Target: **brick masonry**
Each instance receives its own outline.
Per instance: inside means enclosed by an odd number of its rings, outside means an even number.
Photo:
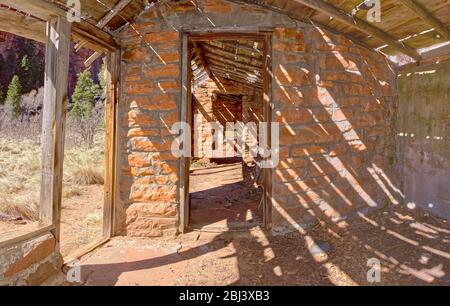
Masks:
[[[239,122],[247,123],[252,122],[259,123],[262,119],[262,90],[222,79],[219,80],[221,89],[213,79],[208,78],[203,82],[197,85],[193,91],[193,97],[192,108],[194,121],[197,114],[198,123],[190,125],[194,128],[192,140],[195,149],[194,139],[199,139],[197,144],[198,148],[194,155],[197,158],[213,158],[212,150],[214,140],[213,131],[209,128],[208,123],[213,122],[219,123],[225,129],[228,122],[234,123]],[[226,157],[226,141],[224,133],[224,150],[223,154],[215,155],[216,158]],[[226,98],[231,95],[237,95],[236,97]],[[237,146],[235,150],[237,153]]]
[[[52,234],[48,234],[41,237],[37,238],[0,250],[0,285],[27,285],[34,286],[42,284],[45,280],[61,271],[62,263],[62,259],[57,249],[55,238]]]
[[[120,200],[116,208],[116,234],[151,237],[176,234],[179,223],[179,161],[170,154],[173,137],[170,133],[171,124],[179,120],[181,112],[181,32],[212,30],[226,32],[231,28],[248,32],[273,31],[272,48],[272,121],[280,122],[280,164],[273,172],[273,207],[272,223],[274,233],[282,233],[303,226],[308,226],[320,219],[338,223],[358,211],[379,207],[399,198],[392,187],[398,182],[392,174],[395,152],[394,121],[397,109],[397,96],[395,90],[395,75],[382,55],[358,46],[340,35],[335,35],[309,25],[296,22],[285,16],[248,5],[241,5],[219,0],[197,0],[172,3],[170,7],[157,5],[149,11],[141,15],[134,25],[121,33],[120,40],[123,49],[120,109]]]

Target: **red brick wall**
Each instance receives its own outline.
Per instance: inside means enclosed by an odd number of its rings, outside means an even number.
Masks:
[[[272,84],[272,121],[280,121],[280,164],[273,172],[273,228],[278,232],[295,228],[292,224],[308,225],[319,220],[337,222],[361,209],[389,203],[389,198],[397,196],[389,185],[396,183],[390,172],[394,159],[394,119],[397,103],[394,80],[395,76],[382,56],[358,46],[339,35],[331,35],[309,25],[295,23],[287,17],[250,6],[238,5],[218,0],[196,0],[195,5],[189,1],[172,3],[170,9],[163,5],[157,5],[121,34],[120,42],[123,47],[122,84],[120,107],[120,200],[117,204],[117,233],[138,236],[158,236],[176,232],[179,218],[179,182],[178,171],[179,161],[169,153],[173,138],[169,131],[171,125],[178,120],[181,112],[180,103],[180,34],[176,31],[202,30],[215,29],[228,29],[232,26],[250,28],[273,29],[272,69],[274,76]]]

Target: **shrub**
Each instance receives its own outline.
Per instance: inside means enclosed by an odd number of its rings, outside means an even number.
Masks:
[[[12,79],[12,80],[9,86],[6,99],[6,103],[10,105],[11,106],[13,110],[12,114],[14,118],[18,118],[21,113],[21,101],[22,87],[18,76],[16,74]]]

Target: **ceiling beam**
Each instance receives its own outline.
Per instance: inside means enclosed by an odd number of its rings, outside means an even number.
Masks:
[[[101,29],[105,28],[108,23],[128,5],[131,1],[132,0],[120,0],[102,19],[98,22],[97,22],[96,26],[100,29]],[[85,46],[85,42],[80,42],[75,48],[76,50],[80,50],[81,48]]]
[[[6,32],[23,37],[37,41],[42,43],[46,43],[46,24],[44,21],[31,17],[29,17],[19,13],[6,8],[0,8],[0,30]]]
[[[422,61],[409,64],[401,66],[398,69],[399,72],[406,72],[412,69],[419,67],[443,62],[448,61],[450,60],[450,44],[447,44],[442,46],[423,53],[421,54],[423,59],[422,60]]]
[[[211,72],[209,68],[208,62],[204,56],[203,55],[203,51],[201,47],[196,43],[198,42],[193,42],[193,48],[197,56],[200,61],[201,65],[210,78],[212,76]]]
[[[213,65],[217,67],[220,67],[224,69],[238,72],[245,73],[253,74],[258,76],[262,77],[262,70],[257,70],[249,71],[241,68],[235,67],[237,66],[232,66],[215,61],[216,62],[211,63],[211,65]]]
[[[443,24],[422,6],[414,0],[400,0],[401,3],[406,7],[413,12],[418,16],[430,26],[433,28],[445,38],[445,39],[450,40],[450,32],[444,24]]]
[[[101,30],[102,29],[118,14],[127,6],[129,5],[129,3],[133,0],[121,0],[97,23],[97,28],[98,26]]]
[[[245,45],[237,43],[234,43],[230,41],[218,41],[210,40],[212,41],[208,41],[208,44],[219,48],[224,47],[234,48],[238,44],[239,48],[245,51],[258,54],[259,57],[263,57],[263,51],[257,48],[255,48]],[[260,41],[254,41],[257,43],[262,45],[263,43]]]
[[[218,61],[223,63],[226,64],[247,70],[251,71],[255,70],[260,71],[264,68],[261,66],[257,66],[232,60],[229,59],[212,53],[206,52],[202,54],[208,62],[212,59],[215,61]]]
[[[247,80],[240,78],[236,77],[233,79],[232,79],[228,76],[215,72],[214,74],[217,79],[217,77],[240,83],[249,87],[256,87],[260,89],[264,88],[263,87],[263,85],[258,83],[251,83]]]
[[[214,72],[218,72],[217,71],[222,73],[240,77],[246,79],[250,80],[254,80],[254,82],[262,83],[262,79],[255,75],[253,76],[249,76],[248,74],[239,72],[233,71],[212,65],[210,69]]]
[[[108,33],[85,21],[77,22],[72,23],[72,38],[83,40],[87,40],[89,47],[96,51],[112,51],[117,50],[118,46],[113,37]],[[20,12],[36,17],[45,21],[58,16],[67,16],[67,11],[53,3],[46,0],[0,0],[0,4],[14,9]]]
[[[401,52],[415,59],[416,60],[420,60],[421,58],[418,52],[414,49],[408,46],[401,43],[394,37],[380,29],[365,21],[360,19],[355,16],[352,16],[345,12],[328,3],[321,0],[292,0],[294,1],[314,9],[322,13],[330,16],[342,23],[353,28],[373,37],[385,43],[394,47]]]
[[[239,62],[259,65],[263,65],[262,61],[257,59],[257,58],[242,54],[237,54],[209,44],[207,43],[202,43],[202,48],[212,53],[215,53],[220,56],[223,56],[229,59],[233,60],[237,60],[242,59]]]

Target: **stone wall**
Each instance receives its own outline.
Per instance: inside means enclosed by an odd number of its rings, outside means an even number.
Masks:
[[[398,82],[400,102],[398,116],[398,144],[404,182],[402,190],[409,207],[425,209],[432,214],[450,220],[450,102],[450,62],[434,65],[427,66],[403,73],[399,77]]]
[[[213,122],[217,122],[226,130],[226,123],[230,122],[234,123],[239,122],[247,123],[252,122],[259,123],[262,119],[262,111],[263,107],[262,94],[262,90],[256,88],[225,80],[220,80],[221,89],[213,79],[208,79],[194,88],[193,93],[193,100],[192,104],[193,118],[199,121],[192,125],[193,129],[193,149],[195,148],[194,139],[199,139],[197,151],[194,155],[197,158],[221,158],[226,157],[226,139],[224,134],[223,154],[216,153],[214,157],[212,151],[214,141],[213,132],[207,123]],[[236,101],[222,101],[228,95],[236,95]],[[237,146],[234,151],[237,152]]]
[[[45,280],[61,271],[62,263],[62,259],[60,255],[56,250],[56,242],[53,234],[48,234],[41,237],[33,239],[23,243],[19,243],[13,246],[2,249],[0,249],[0,286],[5,285],[27,285],[34,286],[42,284]]]
[[[335,35],[313,27],[302,28],[277,28],[274,33],[273,48],[273,58],[274,80],[273,85],[274,119],[280,123],[280,163],[273,175],[273,195],[274,201],[273,218],[274,230],[281,232],[302,226],[308,226],[320,220],[338,223],[357,211],[380,207],[385,204],[398,202],[402,199],[396,192],[397,181],[392,174],[395,152],[395,122],[397,106],[395,75],[385,57],[358,46],[340,35]]]
[[[226,32],[239,30],[249,32],[272,31],[272,121],[280,121],[280,164],[273,172],[273,208],[272,225],[275,232],[284,232],[320,220],[339,222],[355,212],[399,201],[394,187],[397,183],[391,172],[394,163],[395,149],[394,125],[397,103],[394,74],[383,56],[358,46],[341,36],[328,33],[312,26],[296,22],[286,16],[249,5],[240,5],[218,0],[197,0],[172,3],[170,7],[158,5],[142,15],[135,24],[121,33],[120,41],[123,48],[120,112],[120,200],[116,207],[117,234],[140,236],[158,236],[176,233],[179,222],[179,161],[170,154],[172,139],[170,128],[173,123],[179,120],[181,112],[181,32],[212,30]]]

